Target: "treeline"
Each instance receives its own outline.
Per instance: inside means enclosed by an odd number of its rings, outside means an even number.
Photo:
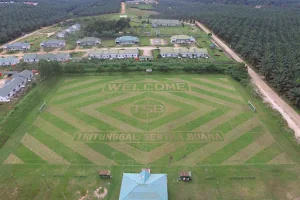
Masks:
[[[256,0],[183,0],[185,1],[177,0],[173,0],[173,2],[177,2],[184,3],[184,2],[191,3],[211,4],[218,5],[216,4],[223,5],[238,5],[255,6],[259,5],[264,6],[278,6],[283,7],[290,6],[300,6],[300,4],[299,0]]]
[[[145,72],[146,69],[151,68],[153,72],[174,73],[187,73],[210,74],[228,74],[236,80],[240,82],[244,85],[248,84],[248,78],[247,70],[244,64],[241,63],[229,64],[201,63],[190,60],[178,61],[177,59],[163,60],[157,60],[149,62],[138,61],[134,60],[106,60],[92,59],[90,60],[83,60],[79,62],[70,62],[64,63],[41,61],[38,64],[38,68],[40,75],[42,79],[47,79],[67,74],[78,74],[91,73],[95,74],[119,72],[125,73],[130,72]],[[22,69],[29,69],[30,65],[24,65]]]
[[[171,9],[166,10],[160,17],[172,17],[182,19],[197,19],[205,24],[216,34],[226,41],[252,65],[254,66],[259,73],[265,77],[266,81],[282,95],[298,107],[300,107],[300,35],[300,13],[298,8],[279,8],[275,7],[256,9],[251,7],[243,6],[213,5],[200,5],[197,3],[187,6],[186,3],[173,3]],[[156,10],[162,11],[164,6],[171,6],[169,1],[160,1],[160,5],[156,5]]]
[[[120,8],[120,4],[118,1],[104,0],[88,0],[84,1],[80,0],[37,0],[38,4],[37,6],[27,5],[23,4],[23,2],[11,4],[0,4],[0,44],[8,41],[13,39],[26,33],[37,29],[44,26],[48,26],[66,19],[76,16],[89,16],[102,14],[119,12]]]
[[[86,25],[84,28],[84,35],[88,36],[99,37],[105,37],[109,38],[116,37],[121,30],[122,32],[125,28],[129,28],[130,26],[130,19],[124,18],[123,18],[119,20],[109,20],[109,21],[92,18],[87,23],[86,21]]]

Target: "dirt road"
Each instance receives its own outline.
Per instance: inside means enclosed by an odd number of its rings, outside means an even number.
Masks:
[[[121,10],[120,14],[125,14],[126,12],[126,6],[125,2],[121,2]]]
[[[19,41],[29,36],[33,35],[37,33],[39,33],[39,31],[49,28],[55,25],[54,23],[54,25],[46,27],[44,27],[42,28],[32,32],[24,35],[9,42],[6,44],[11,44]],[[0,46],[0,48],[4,47],[2,46],[4,45]]]
[[[273,108],[279,112],[280,112],[283,117],[287,122],[290,128],[294,130],[295,136],[296,138],[300,140],[300,115],[288,104],[274,91],[269,87],[253,69],[249,66],[247,66],[248,68],[248,72],[250,76],[252,79],[252,81],[259,90],[263,97],[264,101],[268,102]],[[215,35],[213,33],[212,38],[212,40],[229,55],[235,60],[238,62],[242,62],[246,63],[242,58],[237,55],[227,44]],[[207,33],[211,33],[211,31],[201,23],[197,21],[196,20],[196,25],[201,28],[201,29]]]
[[[139,49],[143,50],[143,56],[152,56],[152,50],[156,49],[154,48],[156,47],[139,47]]]

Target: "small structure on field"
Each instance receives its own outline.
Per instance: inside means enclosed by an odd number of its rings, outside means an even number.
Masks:
[[[191,171],[183,171],[179,173],[179,175],[178,180],[189,181],[193,180],[192,179],[192,176],[191,178],[192,174]]]
[[[139,60],[142,61],[152,61],[153,60],[153,56],[139,56]]]
[[[99,173],[100,178],[107,178],[111,179],[112,178],[111,173],[111,171],[107,170],[100,170]]]
[[[210,48],[213,49],[217,48],[216,47],[216,46],[213,42],[211,45],[210,43]]]

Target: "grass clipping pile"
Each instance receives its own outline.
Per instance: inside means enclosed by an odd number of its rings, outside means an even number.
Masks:
[[[106,196],[108,192],[108,189],[104,187],[99,186],[101,187],[97,188],[94,192],[93,190],[93,197],[96,197],[98,199],[104,199]],[[86,195],[83,196],[78,199],[79,200],[84,200],[88,199],[89,195],[89,191],[87,189]],[[77,191],[78,194],[81,194],[79,193],[81,192]]]

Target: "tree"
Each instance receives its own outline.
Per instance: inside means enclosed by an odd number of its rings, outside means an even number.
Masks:
[[[52,70],[51,66],[49,62],[45,60],[40,60],[42,61],[39,61],[38,65],[38,69],[41,77],[46,79],[52,77],[53,73],[52,75]]]

